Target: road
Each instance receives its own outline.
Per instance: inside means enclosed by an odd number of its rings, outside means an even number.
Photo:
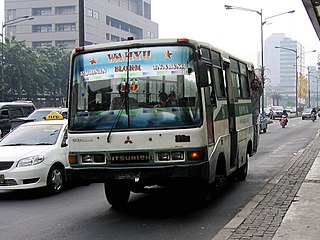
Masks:
[[[268,126],[268,133],[261,134],[259,152],[250,160],[248,177],[246,181],[239,183],[234,183],[219,192],[209,205],[205,207],[199,207],[195,206],[193,199],[184,197],[174,192],[168,192],[164,190],[159,190],[150,195],[140,194],[132,194],[127,208],[121,211],[111,208],[105,199],[102,184],[92,184],[88,186],[71,187],[59,195],[48,197],[40,191],[0,192],[0,239],[8,239],[23,240],[28,239],[37,240],[44,239],[48,240],[53,239],[81,240],[86,239],[139,239],[143,240],[174,239],[178,240],[183,239],[211,240],[226,223],[233,218],[236,214],[264,185],[283,166],[286,161],[300,149],[305,147],[314,136],[320,127],[320,120],[314,123],[309,120],[302,121],[301,118],[289,119],[288,127],[282,129],[276,121]]]

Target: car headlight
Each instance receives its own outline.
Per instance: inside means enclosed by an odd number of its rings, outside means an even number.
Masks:
[[[24,158],[18,161],[17,166],[18,167],[22,167],[35,165],[40,163],[43,162],[44,158],[43,156],[32,156],[30,157]]]

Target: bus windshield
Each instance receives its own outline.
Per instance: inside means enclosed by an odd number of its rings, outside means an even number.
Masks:
[[[70,118],[69,131],[107,131],[111,130],[120,131],[131,129],[150,129],[188,127],[200,124],[201,119],[199,103],[200,101],[198,89],[196,84],[194,50],[186,46],[152,46],[139,48],[103,50],[92,52],[86,52],[76,55],[73,60],[70,97],[71,105],[69,114]]]

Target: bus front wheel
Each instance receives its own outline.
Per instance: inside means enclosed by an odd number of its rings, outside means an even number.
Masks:
[[[128,187],[125,183],[117,182],[114,182],[110,183],[104,183],[104,187],[105,193],[106,198],[110,205],[116,208],[120,208],[125,206],[127,203],[129,199],[130,195],[130,191]]]

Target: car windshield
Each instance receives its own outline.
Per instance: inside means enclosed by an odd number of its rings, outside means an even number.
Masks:
[[[311,108],[307,108],[302,111],[305,113],[311,113],[312,109]]]
[[[52,112],[51,110],[47,110],[39,111],[36,110],[36,111],[29,115],[28,118],[36,119],[34,120],[36,121],[40,121],[45,120],[45,118],[48,114]]]
[[[273,110],[276,111],[283,111],[284,110],[283,107],[273,107]]]
[[[30,145],[54,145],[56,142],[63,125],[58,124],[43,124],[41,125],[21,125],[9,134],[0,142],[0,146],[9,146]]]

